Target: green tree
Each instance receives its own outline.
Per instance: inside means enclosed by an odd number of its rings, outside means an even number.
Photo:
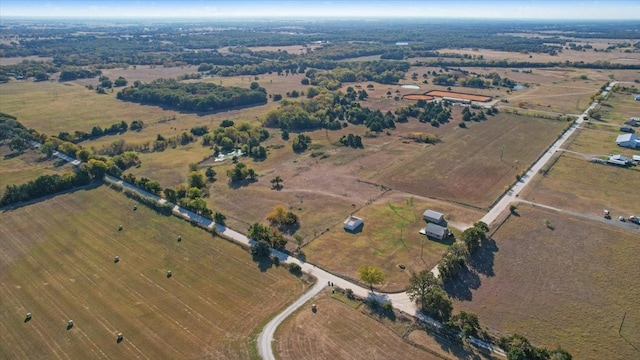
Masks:
[[[14,137],[9,144],[9,148],[14,151],[21,153],[23,151],[27,148],[28,148],[28,143],[23,138],[19,137]]]
[[[263,258],[269,257],[271,251],[271,247],[267,241],[263,240],[257,240],[251,247],[251,251],[252,255],[256,258],[262,259]]]
[[[413,273],[410,278],[406,290],[409,298],[413,301],[423,309],[427,308],[425,303],[427,292],[430,287],[436,286],[440,286],[439,280],[435,277],[431,271],[427,270],[423,270],[418,273]]]
[[[370,287],[373,292],[373,285],[377,285],[383,283],[385,278],[384,273],[380,269],[367,265],[359,267],[358,272],[359,278],[370,286]]]
[[[273,188],[278,189],[282,188],[281,187],[281,184],[283,181],[281,177],[279,176],[277,176],[271,180],[271,184],[273,184]]]
[[[214,221],[219,224],[225,226],[226,216],[219,212],[215,212],[214,215]]]
[[[209,181],[214,181],[216,176],[216,173],[213,167],[214,166],[208,166],[205,172],[205,175]]]
[[[189,174],[188,179],[188,185],[190,188],[194,187],[200,189],[205,188],[206,184],[204,177],[199,171],[193,171]]]
[[[452,310],[452,305],[451,301],[444,290],[441,288],[432,286],[427,289],[424,299],[425,306],[423,309],[427,311],[431,315],[442,321],[446,321],[450,318]]]
[[[48,159],[52,157],[55,150],[55,144],[51,141],[47,141],[40,147],[40,151],[44,154],[45,154],[46,158]]]

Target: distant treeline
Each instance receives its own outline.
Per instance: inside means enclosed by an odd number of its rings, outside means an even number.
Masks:
[[[169,79],[160,79],[149,83],[138,83],[134,86],[125,88],[117,93],[117,98],[121,100],[168,107],[188,111],[212,111],[242,106],[259,105],[267,102],[266,92],[262,89],[253,90],[236,87],[225,87],[210,83],[183,83]]]

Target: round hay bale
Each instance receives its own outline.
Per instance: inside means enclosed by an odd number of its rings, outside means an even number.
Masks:
[[[182,241],[182,237],[180,236],[178,236],[177,239],[178,242],[181,242]]]
[[[173,277],[172,276],[172,272],[173,271],[169,270],[167,272],[167,276],[166,274],[167,278]]]
[[[114,263],[118,263],[120,261],[119,256],[115,256],[114,259]]]
[[[118,230],[118,231],[122,231],[123,229],[123,225],[119,225]]]

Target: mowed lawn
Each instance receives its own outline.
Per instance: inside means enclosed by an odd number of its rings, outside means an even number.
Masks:
[[[563,153],[553,165],[546,176],[536,176],[520,196],[523,199],[559,208],[592,215],[601,216],[604,208],[611,211],[612,216],[626,216],[640,214],[640,194],[637,190],[640,183],[640,171],[636,167],[628,168],[592,163],[580,155],[569,153]]]
[[[391,188],[425,196],[449,200],[481,208],[488,208],[515,180],[515,176],[524,172],[562,132],[569,124],[565,122],[510,114],[500,114],[479,123],[470,122],[467,129],[458,128],[442,137],[441,142],[435,145],[417,149],[412,157],[398,161],[380,171],[378,180]]]
[[[472,291],[472,301],[454,302],[455,309],[469,311],[477,314],[482,325],[488,327],[489,332],[499,336],[517,333],[525,335],[536,345],[551,348],[561,347],[571,352],[576,359],[635,359],[640,355],[640,308],[637,303],[640,292],[640,264],[637,255],[640,250],[640,238],[637,232],[521,204],[517,210],[520,216],[512,216],[492,235],[498,247],[493,264],[494,277],[480,276],[480,287]],[[618,334],[625,312],[626,316],[620,335]],[[549,228],[544,222],[550,220]]]
[[[364,305],[359,305],[361,309],[357,310],[347,304],[332,298],[330,293],[323,293],[303,306],[280,325],[275,333],[274,350],[279,359],[309,359],[361,359],[365,360],[380,359],[438,359],[442,358],[405,342],[397,332],[407,332],[412,327],[412,322],[396,318],[395,321],[385,320],[388,326],[364,313],[369,310],[363,309]],[[311,303],[316,304],[317,312],[312,312]],[[351,305],[358,306],[358,301]]]
[[[109,188],[102,186],[92,190],[80,190],[0,214],[0,239],[0,338],[0,358],[59,358],[88,359],[92,358],[193,359],[213,358],[242,359],[257,357],[253,343],[262,325],[305,291],[307,285],[280,267],[261,272],[248,253],[241,248],[176,218],[159,215],[139,204],[134,212],[136,202]],[[26,312],[34,314],[32,321],[24,322]],[[76,323],[71,330],[65,329],[70,318]],[[116,335],[123,332],[124,341],[116,343]],[[120,256],[120,261],[114,264],[114,256]],[[167,279],[167,270],[171,270],[173,276]]]

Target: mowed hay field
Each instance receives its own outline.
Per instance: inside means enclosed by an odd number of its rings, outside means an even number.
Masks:
[[[279,359],[310,359],[361,359],[365,360],[378,359],[438,359],[442,358],[412,345],[404,341],[400,334],[410,330],[413,323],[405,319],[385,320],[388,326],[362,312],[367,311],[360,302],[349,302],[349,305],[331,297],[330,292],[325,292],[303,306],[280,325],[275,333],[274,351]],[[311,309],[311,303],[315,304],[317,308],[316,314]],[[351,305],[361,308],[356,310]]]
[[[472,291],[472,300],[468,302],[454,302],[454,309],[476,312],[482,325],[488,327],[489,332],[500,336],[515,333],[523,334],[535,344],[549,348],[560,346],[572,353],[575,359],[638,359],[640,346],[640,308],[637,303],[640,292],[640,263],[637,258],[640,247],[638,233],[594,221],[574,217],[560,213],[520,204],[517,210],[520,216],[512,216],[492,235],[498,247],[493,264],[494,277],[480,275],[480,287]],[[625,312],[626,318],[619,336],[620,327]],[[544,222],[550,218],[550,229]]]
[[[440,143],[415,150],[414,155],[381,170],[378,174],[376,180],[392,188],[420,195],[450,200],[482,208],[488,208],[515,179],[516,175],[524,172],[562,132],[569,124],[565,122],[502,113],[479,123],[468,123],[468,129],[457,128],[442,138]]]
[[[131,358],[154,359],[169,358],[192,359],[216,358],[243,359],[257,357],[252,343],[263,324],[306,290],[307,285],[280,267],[261,272],[248,253],[241,248],[176,218],[159,215],[140,205],[133,211],[134,202],[120,193],[103,186],[92,190],[80,190],[0,214],[0,245],[0,335],[2,339],[0,358]],[[33,313],[32,321],[24,322],[26,312]],[[65,330],[69,319],[76,323],[71,330]],[[124,340],[116,344],[116,335],[123,332]],[[166,270],[172,270],[173,277],[167,279]],[[116,254],[121,260],[114,264]]]
[[[636,167],[628,168],[592,163],[580,155],[568,153],[563,153],[553,165],[546,176],[536,176],[520,196],[523,199],[559,208],[601,217],[604,208],[610,210],[612,215],[625,217],[640,214],[640,194],[637,190],[640,183],[640,171]]]
[[[442,241],[434,241],[418,233],[426,225],[422,213],[428,209],[435,210],[445,214],[451,229],[457,234],[481,217],[483,213],[468,208],[430,200],[393,191],[387,193],[371,204],[357,211],[354,215],[362,218],[364,222],[361,232],[351,233],[344,230],[342,221],[317,238],[303,249],[309,261],[313,262],[349,278],[358,279],[357,269],[365,264],[382,269],[385,274],[385,282],[379,286],[386,291],[404,291],[411,274],[435,266],[454,239],[452,238]],[[398,264],[403,264],[405,269],[398,268]],[[459,227],[459,231],[454,228]]]

